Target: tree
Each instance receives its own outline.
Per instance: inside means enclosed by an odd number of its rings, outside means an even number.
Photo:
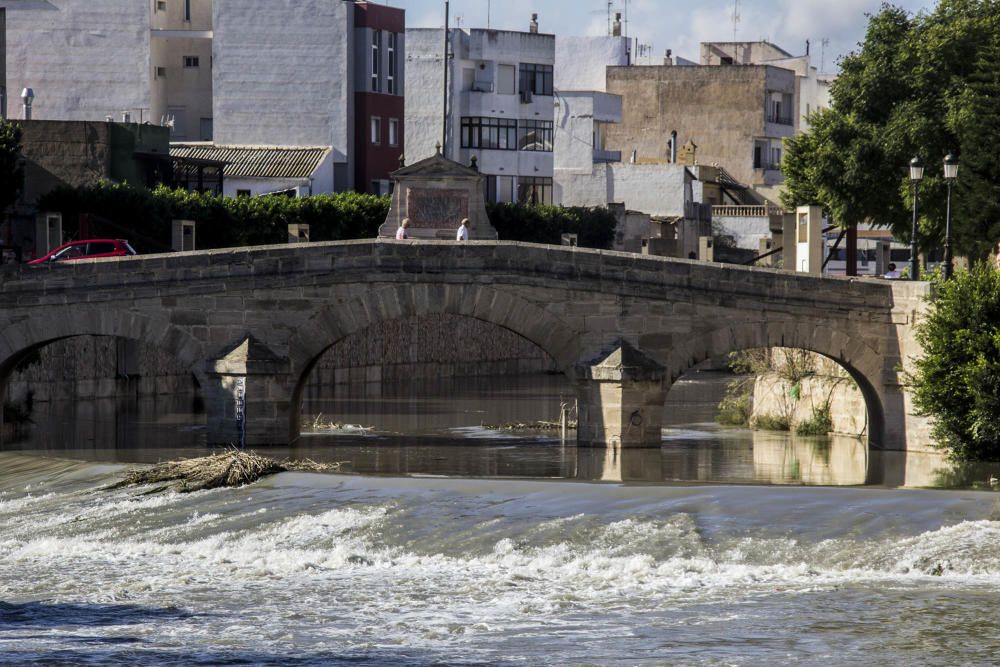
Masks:
[[[864,220],[891,227],[896,237],[909,240],[912,199],[906,164],[913,155],[921,156],[927,168],[919,193],[920,243],[923,248],[939,247],[943,238],[946,196],[941,161],[948,152],[958,152],[964,165],[966,153],[1000,154],[1000,136],[997,125],[982,119],[981,109],[995,109],[1000,102],[1000,92],[993,84],[998,63],[994,50],[1000,43],[1000,0],[941,0],[933,11],[912,16],[900,8],[887,5],[870,17],[864,42],[841,61],[840,74],[831,87],[832,109],[812,115],[809,133],[788,141],[783,168],[787,172],[783,205],[820,204],[841,224],[850,225]],[[991,228],[989,208],[969,204],[961,204],[953,217],[954,245],[959,252],[983,256],[982,234]],[[960,169],[958,190],[964,194],[965,169]]]
[[[15,203],[22,185],[23,172],[20,162],[21,140],[22,135],[20,126],[0,118],[0,212],[4,212]]]
[[[987,263],[980,263],[971,270],[958,272],[952,279],[937,284],[926,316],[917,325],[916,334],[923,351],[909,380],[918,413],[930,417],[937,446],[947,450],[953,460],[1000,460],[1000,315],[1000,273]]]

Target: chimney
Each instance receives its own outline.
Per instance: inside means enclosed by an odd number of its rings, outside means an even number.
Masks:
[[[622,33],[621,13],[619,12],[615,14],[615,19],[612,28],[612,36],[620,37]]]
[[[532,13],[531,17],[531,21],[529,25],[529,32],[534,34],[538,33],[538,13]]]
[[[672,49],[666,49],[663,63],[665,66],[669,66],[673,65],[672,53]]]
[[[33,89],[29,87],[25,87],[21,92],[21,96],[23,107],[23,120],[32,120],[32,105],[34,97]]]

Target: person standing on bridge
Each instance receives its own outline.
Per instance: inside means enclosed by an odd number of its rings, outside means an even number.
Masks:
[[[469,238],[469,218],[463,218],[459,227],[456,234],[456,241],[467,241]]]
[[[410,238],[409,236],[408,229],[410,222],[409,218],[404,218],[401,223],[397,231],[395,236],[396,240],[405,240]]]

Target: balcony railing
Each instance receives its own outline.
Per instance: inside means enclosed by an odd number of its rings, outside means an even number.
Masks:
[[[763,205],[717,205],[712,207],[713,217],[755,217],[760,218],[783,214],[783,210],[779,207]]]
[[[788,116],[777,114],[773,112],[767,113],[767,122],[771,123],[791,126],[795,124],[792,116]]]

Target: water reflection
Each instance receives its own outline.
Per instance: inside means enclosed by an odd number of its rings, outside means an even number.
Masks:
[[[489,429],[483,425],[556,419],[561,402],[574,395],[572,386],[561,376],[453,379],[435,384],[342,386],[332,398],[306,403],[304,417],[322,415],[322,420],[371,426],[372,431],[331,430],[306,433],[293,446],[267,449],[271,456],[343,462],[342,470],[347,474],[534,478],[623,483],[729,483],[791,485],[874,485],[892,487],[992,488],[987,479],[1000,476],[1000,463],[955,467],[935,453],[869,452],[865,443],[850,437],[819,438],[720,427],[711,420],[729,376],[702,372],[673,386],[666,408],[663,447],[646,449],[577,448],[572,442],[562,444],[554,433],[509,433]],[[37,405],[24,439],[3,442],[3,449],[101,461],[148,462],[207,454],[203,418],[190,397],[160,398],[141,400],[107,400]]]

